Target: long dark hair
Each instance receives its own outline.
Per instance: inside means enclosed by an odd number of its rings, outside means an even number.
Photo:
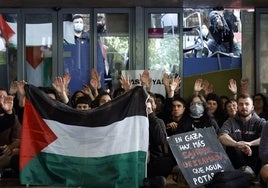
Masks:
[[[268,111],[268,105],[266,95],[265,97],[262,93],[259,93],[255,94],[252,98],[254,103],[254,98],[258,96],[260,96],[262,98],[263,104],[263,111]]]

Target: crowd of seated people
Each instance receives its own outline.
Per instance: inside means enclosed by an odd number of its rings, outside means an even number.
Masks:
[[[162,78],[166,93],[165,97],[158,93],[151,92],[152,80],[147,69],[140,76],[140,85],[143,85],[149,94],[149,98],[147,102],[147,108],[149,123],[149,149],[148,170],[148,178],[158,178],[156,182],[152,181],[148,183],[149,187],[165,187],[165,179],[172,171],[176,164],[175,159],[167,144],[167,136],[183,133],[206,127],[213,127],[217,133],[219,141],[224,147],[235,169],[239,169],[244,172],[249,173],[252,177],[259,180],[262,185],[268,182],[267,151],[267,128],[266,122],[268,118],[267,101],[266,97],[259,93],[252,96],[248,93],[246,86],[248,79],[241,79],[239,91],[235,80],[230,78],[228,88],[233,95],[229,97],[219,95],[213,92],[213,85],[206,80],[201,79],[197,79],[193,86],[193,96],[185,97],[180,96],[180,87],[181,79],[179,76],[170,78],[165,72]],[[19,152],[20,134],[23,117],[23,110],[25,102],[25,93],[24,88],[26,81],[16,81],[12,83],[8,92],[4,89],[0,89],[0,174],[7,168],[11,168],[18,176],[18,160]],[[71,96],[68,87],[71,78],[69,74],[56,77],[51,87],[38,87],[43,91],[49,95],[53,100],[58,100],[73,108],[80,110],[88,110],[99,107],[130,90],[133,86],[128,76],[121,75],[120,81],[121,87],[115,89],[113,93],[108,93],[101,88],[100,77],[96,70],[92,69],[91,74],[91,79],[89,85],[83,85],[82,90],[75,91]]]

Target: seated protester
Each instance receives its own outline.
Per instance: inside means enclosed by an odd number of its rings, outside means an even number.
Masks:
[[[19,167],[19,151],[20,143],[21,125],[16,115],[13,110],[13,102],[14,97],[12,96],[8,96],[6,90],[4,89],[0,89],[0,169],[11,168],[12,168],[18,177]]]
[[[103,92],[101,93],[96,97],[94,101],[92,101],[91,107],[94,108],[102,105],[110,101],[111,101],[112,98],[111,98],[110,94],[106,92]]]
[[[170,121],[173,104],[172,104],[174,96],[179,96],[179,92],[178,92],[180,88],[180,84],[181,80],[179,76],[175,77],[173,77],[170,81],[168,74],[164,73],[166,74],[163,74],[163,78],[162,78],[165,88],[166,93],[166,97],[160,97],[162,101],[161,110],[158,110],[157,117],[161,118],[165,123],[165,124]],[[154,97],[156,98],[158,97]],[[156,100],[158,99],[154,99]]]
[[[208,115],[206,105],[206,101],[203,95],[198,94],[194,94],[190,99],[188,103],[189,107],[188,106],[189,112],[187,119],[185,119],[185,123],[181,126],[184,126],[184,128],[183,128],[186,132],[195,130],[201,128],[210,127],[214,127],[214,128],[217,134],[219,130],[219,128],[217,122]]]
[[[186,118],[186,114],[188,113],[186,110],[186,102],[184,99],[177,95],[175,95],[172,102],[172,110],[170,119],[168,120],[166,126],[168,136],[185,132],[187,131],[185,130],[183,125]]]
[[[149,99],[146,103],[149,122],[149,156],[147,168],[147,173],[150,183],[150,178],[153,178],[158,176],[162,176],[166,178],[168,177],[168,176],[171,172],[175,164],[175,160],[174,162],[171,158],[165,156],[165,147],[167,134],[166,132],[165,125],[162,119],[159,119],[155,114],[152,107],[152,101],[153,100]]]
[[[222,110],[225,110],[225,104],[229,99],[230,98],[224,95],[223,95],[221,96],[220,97],[220,98],[222,106]]]
[[[84,91],[80,90],[78,90],[73,93],[69,102],[69,105],[74,108],[75,108],[75,105],[78,98],[83,96],[87,95]]]
[[[231,117],[235,117],[235,116],[237,112],[237,104],[236,100],[232,99],[231,99],[225,102],[225,117],[226,115],[225,120],[226,120]]]
[[[254,111],[253,101],[251,97],[247,94],[242,94],[237,98],[238,108],[237,115],[236,113],[235,117],[231,117],[225,121],[219,132],[219,139],[222,144],[226,147],[226,151],[235,169],[240,169],[251,174],[253,178],[254,176],[259,174],[260,169],[261,165],[258,150],[258,148],[260,141],[261,132],[263,127],[266,123],[266,121],[258,116]]]
[[[187,103],[186,109],[190,109],[186,111],[186,112],[179,121],[171,122],[167,123],[167,127],[169,135],[173,135],[174,134],[187,132],[196,130],[197,129],[208,127],[214,127],[214,128],[217,134],[219,129],[217,122],[213,119],[207,114],[206,104],[206,100],[205,99],[202,95],[198,94],[194,94],[189,100],[188,105]],[[172,106],[174,107],[172,113],[173,114],[175,114],[176,109],[174,109],[178,107]],[[173,102],[174,106],[175,102]],[[176,100],[175,97],[174,100]]]
[[[155,97],[155,101],[156,107],[155,111],[156,115],[157,115],[162,112],[164,105],[165,101],[165,97],[162,95],[158,93],[154,93]]]
[[[267,99],[263,94],[259,93],[256,94],[252,97],[253,99],[254,110],[257,114],[259,117],[266,119],[264,120],[268,120],[268,108]]]
[[[208,113],[210,117],[214,119],[217,123],[220,128],[225,120],[224,115],[223,117],[224,111],[222,109],[221,99],[220,98],[217,94],[213,93],[208,93],[206,97],[207,107]]]
[[[154,112],[154,114],[156,110],[156,106],[157,106],[155,101],[156,99],[156,97],[154,93],[149,91],[147,91],[149,95],[149,97],[151,100],[152,105],[152,109]]]
[[[79,97],[76,102],[75,107],[76,109],[81,110],[87,110],[91,109],[91,102],[92,102],[89,96],[85,95],[86,96]]]
[[[268,181],[268,124],[266,123],[267,124],[263,127],[261,137],[259,149],[259,153],[262,164],[262,167],[260,172],[261,180],[262,184],[266,184],[266,188],[267,187]]]

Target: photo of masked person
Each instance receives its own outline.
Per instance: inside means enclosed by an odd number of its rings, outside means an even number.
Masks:
[[[208,44],[209,49],[212,53],[212,54],[216,52],[222,52],[227,54],[232,57],[237,56],[235,57],[239,57],[241,54],[241,48],[239,44],[240,43],[235,42],[234,39],[234,31],[232,27],[232,24],[230,20],[226,20],[223,15],[223,11],[214,10],[209,13],[209,19],[210,23],[209,30],[210,34],[213,38],[209,39]]]

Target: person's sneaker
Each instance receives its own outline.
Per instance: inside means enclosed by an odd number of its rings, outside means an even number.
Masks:
[[[240,170],[243,172],[251,175],[251,178],[255,178],[256,176],[254,172],[250,166],[244,166],[240,167]]]
[[[147,187],[152,188],[165,188],[166,182],[166,178],[162,176],[157,176],[155,177],[149,178],[149,183],[148,181],[149,186]]]

